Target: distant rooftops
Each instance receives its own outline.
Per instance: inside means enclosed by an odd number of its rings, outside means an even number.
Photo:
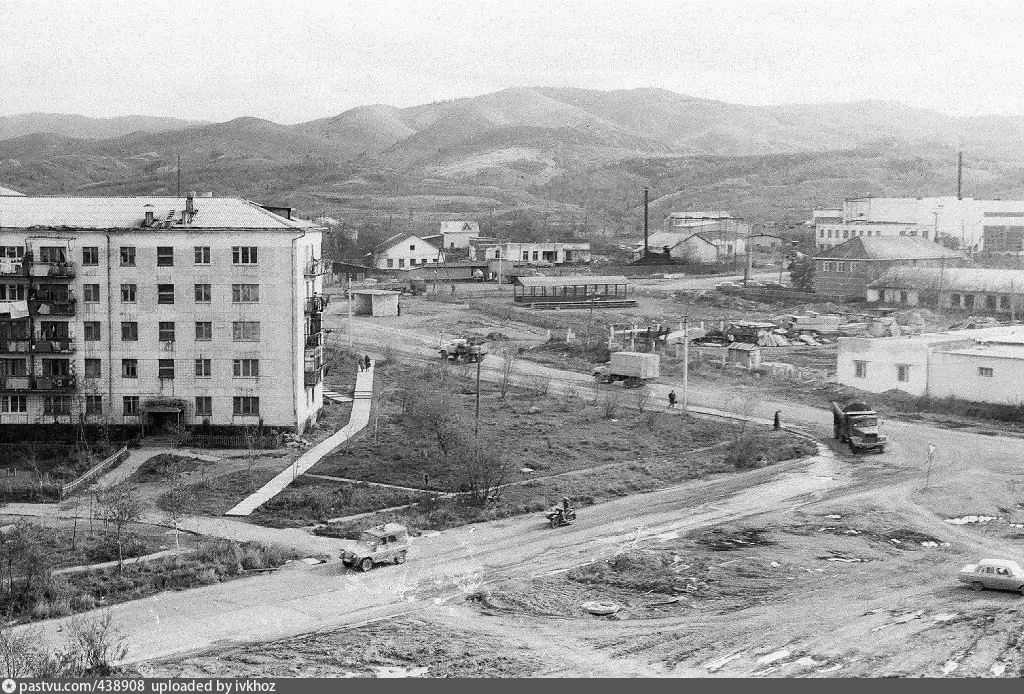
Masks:
[[[903,236],[884,237],[880,236],[869,237],[859,236],[819,253],[814,257],[821,259],[907,260],[918,260],[951,258],[962,259],[963,255],[921,237]]]
[[[231,229],[264,230],[306,230],[318,227],[314,223],[304,220],[287,218],[251,201],[232,197],[171,197],[151,196],[129,197],[68,197],[0,196],[0,228],[30,229],[35,228],[54,229],[125,230],[146,228]],[[288,208],[271,208],[282,212]]]

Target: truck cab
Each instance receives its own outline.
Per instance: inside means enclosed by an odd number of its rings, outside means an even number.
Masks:
[[[847,443],[853,453],[871,450],[883,452],[888,438],[879,432],[879,418],[877,412],[864,402],[853,402],[843,405],[833,402],[832,406],[834,418],[834,437],[842,443]]]

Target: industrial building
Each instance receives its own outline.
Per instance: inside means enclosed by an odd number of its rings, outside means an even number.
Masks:
[[[866,292],[866,301],[909,306],[919,306],[1000,314],[1019,313],[1024,309],[1024,270],[974,268],[894,267],[885,272],[881,277],[868,285]]]
[[[845,200],[842,209],[815,210],[809,223],[814,229],[815,244],[820,252],[856,237],[914,237],[937,241],[949,246],[970,252],[1017,253],[1024,250],[1024,201],[1004,200],[986,200],[946,196],[910,198],[853,198]]]
[[[869,285],[891,268],[899,266],[940,267],[959,267],[964,260],[961,254],[919,237],[873,237],[856,237],[840,245],[826,249],[814,257],[815,267],[813,283],[816,292],[832,296],[864,299]]]
[[[442,262],[444,254],[438,246],[422,237],[412,234],[397,234],[387,239],[379,245],[373,254],[372,263],[374,267],[381,270],[400,269]]]
[[[1024,399],[1024,326],[1004,326],[1000,327],[903,337],[843,337],[838,340],[837,381],[842,385],[873,393],[881,393],[895,389],[914,396],[926,396],[932,398],[955,398],[969,401],[1006,405],[1020,405]]]
[[[699,233],[670,231],[659,231],[650,235],[646,245],[642,242],[632,249],[632,256],[634,261],[638,261],[643,258],[660,257],[665,263],[682,262],[701,264],[711,264],[717,262],[720,257],[719,248],[713,243]]]
[[[716,250],[716,261],[726,261],[746,253],[746,241],[750,234],[750,225],[744,219],[732,216],[730,212],[720,211],[707,212],[695,211],[670,213],[664,220],[664,231],[688,235],[699,234],[701,238],[714,246]],[[656,253],[662,249],[651,248]]]
[[[89,422],[159,426],[184,424],[257,425],[303,430],[316,421],[322,407],[323,337],[321,318],[326,302],[322,292],[321,228],[293,217],[287,208],[267,208],[239,198],[194,197],[98,198],[6,196],[0,199],[0,423],[33,424]]]
[[[577,263],[588,263],[591,259],[591,246],[589,242],[513,242],[479,238],[472,241],[470,248],[470,260],[508,260],[529,265],[555,265]]]

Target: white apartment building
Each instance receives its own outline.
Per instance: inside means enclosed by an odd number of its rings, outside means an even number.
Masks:
[[[64,197],[0,197],[0,423],[70,423],[82,421],[161,426],[176,424],[255,425],[302,430],[315,422],[322,407],[323,355],[322,313],[324,309],[321,227],[291,217],[288,208],[267,209],[241,198],[193,197],[84,198]]]
[[[1024,201],[1002,200],[984,200],[946,196],[913,198],[853,198],[845,201],[842,209],[815,210],[809,223],[814,227],[815,242],[820,252],[858,236],[909,236],[949,242],[966,251],[1019,252],[1024,249]]]

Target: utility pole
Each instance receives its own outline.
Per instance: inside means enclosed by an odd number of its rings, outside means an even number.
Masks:
[[[646,186],[643,190],[644,196],[644,248],[641,256],[641,260],[645,260],[649,251],[649,232],[648,217],[649,195],[649,190]]]
[[[682,409],[685,416],[688,412],[688,360],[689,354],[688,319],[688,314],[683,320],[684,343],[683,356],[683,368],[684,366],[683,381]]]
[[[348,277],[347,306],[348,317],[347,322],[348,344],[350,348],[353,346],[352,321],[353,310],[352,309],[352,292],[351,273]]]
[[[924,489],[927,490],[929,486],[930,482],[930,476],[932,469],[933,458],[936,448],[934,444],[930,443],[929,442],[927,452],[927,458],[928,464],[926,476],[926,483]]]
[[[961,150],[958,154],[957,188],[957,197],[958,201],[962,199],[962,173],[963,157],[963,153]]]
[[[181,197],[181,157],[180,150],[177,154],[177,178],[176,193],[176,197]]]
[[[480,389],[481,367],[483,359],[483,355],[479,355],[477,359],[476,390],[475,417],[474,435],[478,438],[479,430],[480,400]]]

